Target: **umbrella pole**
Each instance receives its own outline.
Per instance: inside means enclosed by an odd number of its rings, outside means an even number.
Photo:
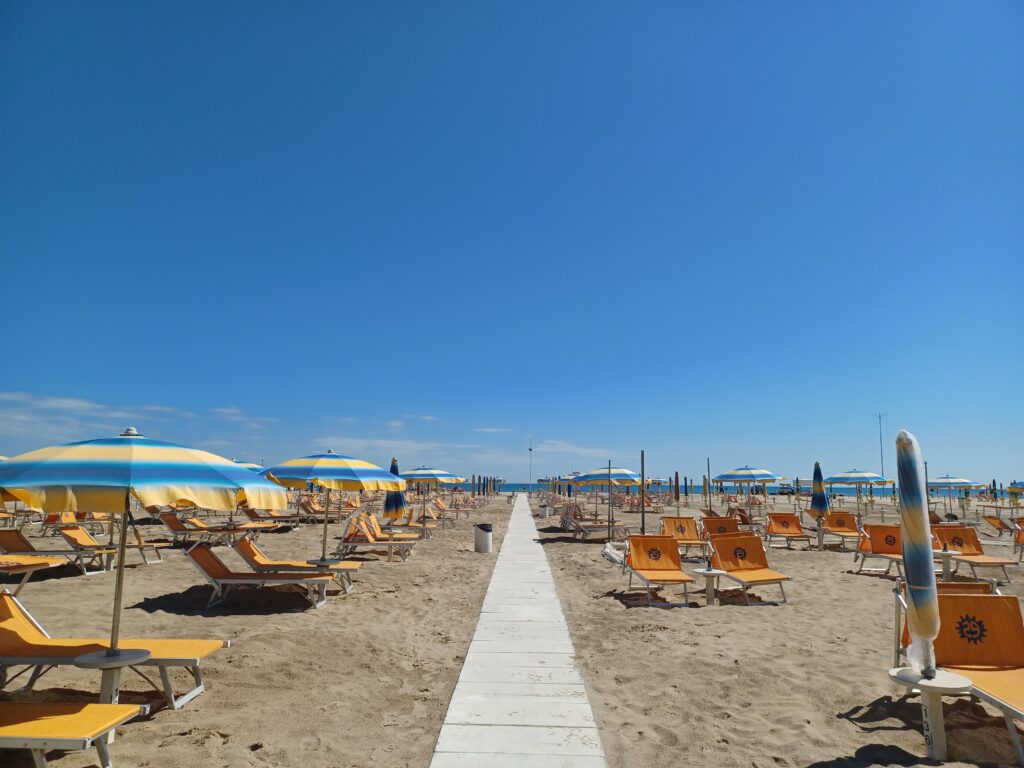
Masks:
[[[612,519],[612,498],[611,462],[609,459],[608,466],[608,518],[607,538],[610,542],[611,537]]]
[[[129,488],[125,494],[124,511],[124,517],[121,524],[119,533],[114,604],[111,631],[110,646],[107,652],[107,656],[115,656],[119,654],[118,648],[121,612],[123,599],[123,589],[125,557],[127,538],[127,528],[131,515],[131,492]]]
[[[327,546],[328,532],[329,510],[331,491],[329,487],[326,489],[324,509],[324,521],[322,541],[322,550],[321,561],[327,561]]]

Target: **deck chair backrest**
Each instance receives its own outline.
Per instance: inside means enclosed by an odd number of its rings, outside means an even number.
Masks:
[[[739,522],[737,518],[719,517],[706,517],[702,520],[705,537],[709,537],[714,535],[739,532]]]
[[[68,525],[72,525],[77,522],[76,513],[72,511],[66,511],[59,513],[47,513],[44,520],[44,526]]]
[[[198,544],[187,551],[187,555],[200,567],[200,569],[210,577],[214,579],[225,577],[231,575],[231,571],[225,563],[215,554],[210,546],[206,544]]]
[[[964,555],[970,556],[984,554],[983,550],[975,530],[968,526],[953,526],[941,525],[932,527],[933,533],[937,539],[940,546],[959,551]]]
[[[630,535],[628,554],[630,567],[640,570],[681,571],[681,563],[678,547],[674,538],[670,536],[642,535]]]
[[[802,534],[803,530],[798,515],[793,513],[769,513],[767,529],[768,533],[777,534]]]
[[[826,527],[836,530],[847,531],[851,533],[857,533],[858,531],[855,516],[848,513],[840,512],[829,512],[826,516],[825,523]]]
[[[899,525],[879,524],[871,524],[863,526],[870,540],[870,552],[879,555],[902,555],[901,532]]]
[[[1016,596],[947,594],[938,594],[940,629],[935,642],[936,662],[940,665],[961,667],[969,666],[1024,667],[1024,627],[1019,600]]]
[[[160,515],[161,521],[172,531],[176,533],[183,532],[190,532],[190,529],[181,522],[176,513],[164,513]]]
[[[384,533],[375,515],[368,513],[366,519],[369,526],[375,537],[382,537]]]
[[[681,541],[691,541],[699,539],[697,520],[693,517],[682,516],[678,517],[661,517],[661,534],[667,536],[671,536],[675,539]]]
[[[370,542],[375,542],[377,539],[369,523],[365,514],[356,517],[354,522],[358,529],[365,537]]]
[[[40,628],[16,598],[9,593],[3,592],[0,596],[0,655],[24,644],[39,644],[47,642],[50,638]]]
[[[712,538],[713,557],[712,562],[713,567],[730,572],[767,568],[768,566],[766,554],[761,539],[753,534],[746,533],[741,535]]]
[[[250,537],[244,537],[235,542],[233,546],[240,556],[251,566],[266,566],[271,563],[265,554],[252,540]]]
[[[101,545],[87,530],[80,526],[63,526],[59,529],[60,535],[71,544],[74,548],[93,548]]]
[[[949,582],[937,581],[936,586],[938,594],[990,595],[995,594],[995,585],[989,581],[965,582]],[[905,613],[904,612],[901,639],[901,644],[905,647],[909,644],[911,639]],[[900,589],[905,601],[906,589],[906,582],[900,582]]]
[[[448,511],[449,508],[442,498],[434,498],[433,503],[439,511]]]
[[[186,517],[184,522],[192,526],[196,529],[209,529],[210,527],[206,522],[196,517]]]
[[[28,552],[35,551],[35,547],[27,540],[21,532],[15,529],[0,529],[0,549],[7,553]]]

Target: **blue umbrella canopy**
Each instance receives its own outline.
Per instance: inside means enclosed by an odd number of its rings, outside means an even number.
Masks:
[[[405,494],[401,491],[388,491],[385,498],[384,505],[383,516],[388,519],[398,519],[403,517],[408,513],[408,509]],[[393,457],[390,468],[390,474],[398,476],[399,474],[397,458]]]
[[[906,575],[908,609],[907,618],[911,641],[907,656],[912,668],[926,678],[934,678],[936,666],[933,643],[939,631],[939,616],[930,527],[925,489],[926,484],[920,448],[915,437],[905,430],[901,430],[896,440],[901,517],[902,527],[901,531],[904,570]]]
[[[769,483],[774,482],[780,478],[773,472],[763,469],[753,468],[748,466],[744,466],[714,477],[715,482],[743,483],[747,484],[752,483]]]
[[[420,483],[429,485],[444,484],[455,484],[465,482],[465,478],[454,475],[446,471],[422,466],[401,475],[404,480],[410,483]]]
[[[829,505],[827,496],[824,487],[824,482],[822,478],[822,473],[819,462],[815,462],[812,484],[812,492],[810,514],[815,520],[825,517],[829,511]]]
[[[824,482],[828,484],[861,486],[859,485],[877,485],[889,483],[887,479],[875,473],[853,469],[826,478]]]

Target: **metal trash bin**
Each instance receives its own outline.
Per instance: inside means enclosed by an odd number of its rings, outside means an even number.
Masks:
[[[538,510],[538,517],[541,519],[547,519],[549,516],[549,508],[547,504],[540,504]]]
[[[513,502],[513,495],[508,495],[506,499],[508,505],[511,505]]]
[[[478,553],[489,553],[492,551],[493,525],[489,523],[480,523],[474,525],[475,531],[475,551]]]

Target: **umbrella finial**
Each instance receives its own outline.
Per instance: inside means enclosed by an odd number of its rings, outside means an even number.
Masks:
[[[333,449],[327,449],[326,453],[328,454],[332,454],[334,453]]]
[[[142,435],[137,431],[135,427],[129,426],[119,436],[126,437],[141,437]]]

